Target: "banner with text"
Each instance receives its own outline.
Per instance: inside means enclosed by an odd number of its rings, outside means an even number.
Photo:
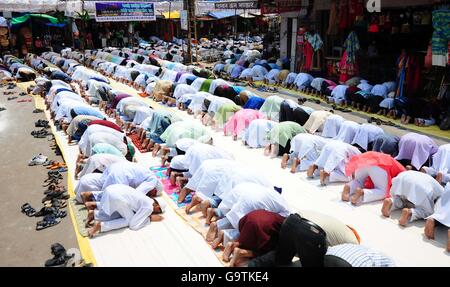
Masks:
[[[154,9],[154,3],[144,2],[96,2],[95,5],[96,10],[95,17],[97,22],[109,22],[132,21],[155,21],[156,17]]]

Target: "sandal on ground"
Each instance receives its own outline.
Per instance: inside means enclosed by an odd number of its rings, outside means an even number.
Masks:
[[[28,217],[32,217],[35,216],[36,212],[37,211],[33,208],[31,206],[29,203],[26,203],[21,206],[21,212],[28,216]]]
[[[34,216],[37,217],[45,216],[50,215],[55,213],[57,211],[52,207],[43,207],[37,212],[36,212]]]
[[[61,221],[59,218],[54,215],[49,215],[43,218],[45,219],[36,223],[36,229],[37,231],[45,229],[51,227],[60,223]]]

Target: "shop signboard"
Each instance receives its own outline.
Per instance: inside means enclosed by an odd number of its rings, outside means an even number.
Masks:
[[[259,2],[257,1],[245,1],[237,2],[225,1],[223,2],[219,2],[215,3],[215,9],[219,10],[232,9],[259,9]]]
[[[95,5],[96,12],[95,13],[95,18],[97,22],[102,22],[143,21],[155,21],[156,19],[155,11],[154,7],[154,3],[144,2],[96,2]]]

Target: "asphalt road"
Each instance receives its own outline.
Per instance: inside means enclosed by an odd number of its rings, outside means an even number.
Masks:
[[[51,244],[58,242],[62,244],[66,249],[78,247],[74,229],[69,214],[58,225],[39,231],[35,231],[36,223],[43,217],[28,217],[21,213],[21,205],[27,202],[38,211],[43,205],[41,201],[44,196],[43,192],[47,189],[41,186],[47,177],[47,169],[42,166],[28,166],[28,162],[34,155],[42,153],[53,160],[62,161],[62,157],[56,156],[54,152],[49,146],[50,142],[46,138],[37,139],[30,135],[31,131],[35,130],[34,122],[45,117],[43,113],[33,113],[35,103],[31,102],[18,103],[17,100],[26,99],[33,99],[29,96],[19,96],[20,89],[14,88],[14,95],[3,95],[6,90],[4,86],[0,91],[0,106],[8,109],[0,112],[0,145],[1,149],[0,164],[0,230],[0,266],[44,266],[44,262],[51,257],[50,248]],[[17,96],[19,98],[8,101],[7,97]],[[66,184],[68,180],[64,179],[61,184]]]

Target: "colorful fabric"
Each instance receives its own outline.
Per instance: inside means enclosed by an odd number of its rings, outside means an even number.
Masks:
[[[389,155],[382,153],[370,151],[365,153],[358,155],[352,157],[346,166],[346,175],[350,176],[354,173],[359,169],[366,167],[372,167],[377,166],[384,170],[387,174],[388,184],[386,188],[386,197],[390,197],[390,190],[392,183],[392,179],[402,172],[407,170],[397,161]],[[371,189],[374,188],[373,183],[369,176],[365,183],[365,188]]]
[[[258,119],[265,119],[264,115],[260,112],[256,110],[250,109],[244,109],[237,112],[229,119],[224,128],[224,134],[227,135],[240,136],[253,120]]]
[[[316,33],[313,35],[312,35],[309,33],[305,33],[305,38],[307,42],[309,42],[312,47],[314,51],[315,52],[316,52],[323,46],[323,42],[319,34],[317,33]]]
[[[448,43],[450,39],[450,10],[436,10],[432,12],[432,19],[434,31],[432,38],[432,47],[433,55],[442,55],[447,56],[448,52]]]
[[[209,92],[211,84],[213,80],[212,79],[208,79],[204,81],[201,86],[200,91],[201,92]]]

